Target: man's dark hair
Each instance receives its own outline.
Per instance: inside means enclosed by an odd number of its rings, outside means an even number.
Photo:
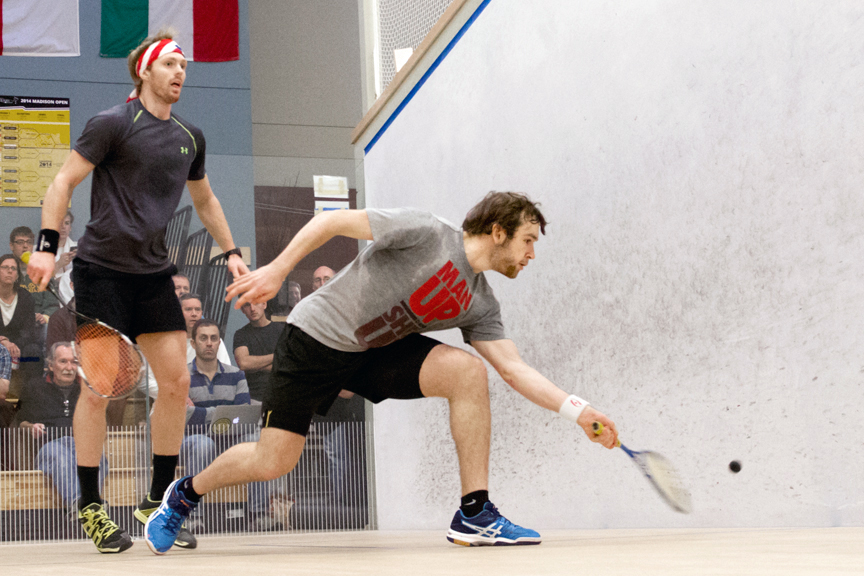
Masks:
[[[217,333],[218,331],[218,324],[212,320],[203,318],[200,318],[193,326],[191,335],[194,342],[197,337],[198,328],[203,327],[212,326],[217,327]],[[221,333],[220,336],[221,339]]]
[[[187,300],[192,299],[196,299],[203,304],[203,300],[198,294],[190,292],[187,293],[180,296],[179,300],[181,303]]]
[[[10,243],[14,243],[14,241],[17,237],[21,236],[29,238],[34,238],[34,233],[29,227],[25,226],[20,226],[13,229],[10,234]]]
[[[507,234],[508,239],[512,238],[518,227],[527,222],[539,224],[541,233],[545,234],[546,219],[538,208],[539,203],[534,203],[525,195],[513,192],[492,192],[487,194],[485,198],[469,211],[462,225],[463,230],[472,235],[492,234],[494,223],[502,227]]]

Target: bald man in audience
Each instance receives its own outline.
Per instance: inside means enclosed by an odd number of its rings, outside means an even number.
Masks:
[[[332,279],[335,274],[334,270],[326,266],[319,266],[313,273],[313,292],[316,291]]]

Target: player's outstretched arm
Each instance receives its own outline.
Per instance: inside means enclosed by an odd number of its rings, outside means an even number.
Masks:
[[[567,417],[574,412],[574,408],[567,405],[572,397],[522,360],[517,348],[510,339],[491,341],[471,341],[472,345],[493,367],[512,388],[531,401],[540,406]],[[611,449],[617,445],[617,430],[613,421],[603,414],[590,406],[585,405],[575,420],[590,440]],[[595,421],[602,423],[604,428],[602,435],[595,435],[592,425]]]
[[[238,296],[235,308],[239,309],[246,302],[261,303],[272,299],[280,288],[285,278],[304,257],[336,236],[344,236],[356,239],[373,240],[370,223],[365,210],[339,210],[319,214],[301,228],[280,255],[270,263],[234,281],[227,289],[226,302]]]
[[[190,192],[197,214],[207,230],[216,241],[224,253],[235,248],[234,242],[220,202],[213,192],[209,182],[209,178],[205,175],[204,179],[187,181],[187,186]],[[249,271],[239,255],[231,255],[228,259],[227,266],[235,280]]]
[[[74,189],[95,167],[92,163],[87,160],[73,149],[47,190],[43,203],[41,225],[42,229],[48,229],[58,231],[67,211]],[[33,282],[38,285],[40,291],[44,290],[48,283],[54,275],[55,255],[50,252],[40,251],[40,246],[34,246],[35,251],[30,258],[27,269],[28,274]]]

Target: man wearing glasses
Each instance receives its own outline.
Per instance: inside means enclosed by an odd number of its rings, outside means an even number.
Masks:
[[[59,308],[59,303],[56,297],[48,291],[38,291],[38,287],[27,275],[27,265],[21,261],[21,257],[24,252],[31,252],[33,248],[34,234],[31,228],[24,226],[14,228],[10,235],[10,249],[17,261],[20,271],[19,284],[31,293],[34,303],[36,324],[41,328],[37,333],[41,335],[42,342],[44,342],[45,333],[50,316]]]

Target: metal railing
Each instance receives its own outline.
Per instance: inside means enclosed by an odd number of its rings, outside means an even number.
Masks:
[[[187,524],[195,534],[216,534],[262,532],[300,532],[371,529],[369,487],[366,479],[368,423],[360,422],[328,422],[312,424],[300,461],[290,473],[272,481],[224,488],[207,495]],[[81,540],[86,538],[77,523],[77,495],[78,487],[73,440],[69,429],[49,428],[37,439],[28,428],[0,429],[0,543],[35,541]],[[100,473],[103,500],[113,520],[135,537],[141,537],[143,526],[132,517],[135,508],[149,490],[151,472],[147,427],[109,428]],[[215,434],[206,429],[188,430],[181,452],[177,476],[198,472],[223,451],[238,443],[258,439],[258,426],[233,425],[227,433]]]

